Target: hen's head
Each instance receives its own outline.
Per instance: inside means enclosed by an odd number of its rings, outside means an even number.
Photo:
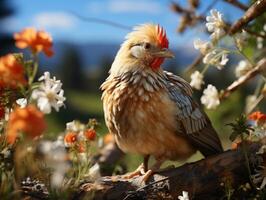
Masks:
[[[113,71],[117,72],[127,70],[133,70],[141,67],[145,68],[149,68],[153,70],[158,70],[163,62],[165,58],[173,58],[174,56],[172,52],[168,48],[169,43],[164,29],[158,25],[150,24],[140,25],[135,27],[132,32],[127,35],[125,40],[117,54],[114,62],[112,66],[111,72]]]

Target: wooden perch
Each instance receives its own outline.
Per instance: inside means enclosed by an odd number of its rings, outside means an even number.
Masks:
[[[260,60],[255,67],[244,75],[242,76],[231,84],[231,85],[227,87],[225,91],[221,93],[220,99],[223,99],[227,97],[234,91],[239,87],[262,72],[266,72],[266,58],[264,58]]]
[[[180,167],[169,169],[154,175],[150,178],[147,184],[141,183],[143,177],[139,176],[132,179],[124,179],[120,176],[103,177],[94,182],[89,182],[81,185],[79,194],[74,197],[76,199],[80,199],[87,194],[94,194],[94,199],[101,200],[111,200],[154,199],[177,199],[178,196],[182,194],[182,191],[188,191],[190,199],[220,199],[225,195],[225,191],[228,187],[236,189],[242,184],[249,182],[249,177],[245,158],[243,148],[239,148],[236,150],[229,150],[221,154],[214,156],[192,163],[186,164]],[[247,152],[251,174],[260,165],[262,161],[265,163],[265,153],[263,156],[256,154],[262,145],[266,143],[264,140],[260,143],[252,143],[247,146]]]

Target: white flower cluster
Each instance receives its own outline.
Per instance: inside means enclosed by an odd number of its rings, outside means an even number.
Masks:
[[[256,38],[257,42],[257,47],[258,49],[262,49],[264,46],[264,38],[262,37],[258,37]],[[264,25],[263,29],[264,30],[259,33],[264,36],[265,36],[266,29],[266,25]]]
[[[200,90],[202,85],[204,84],[203,77],[203,76],[199,71],[195,71],[195,72],[191,74],[190,79],[191,77],[191,81],[190,83],[191,87],[196,88],[194,89]]]
[[[223,68],[227,63],[229,59],[228,58],[228,51],[222,49],[216,48],[212,42],[207,41],[203,41],[197,38],[194,42],[194,48],[198,50],[204,55],[203,62],[205,64],[212,65],[216,66],[219,70]],[[211,15],[206,17],[206,22],[207,20],[206,26],[209,32],[212,32],[211,37],[214,42],[221,38],[225,33],[224,29],[226,25],[223,20],[222,18],[222,14],[216,10],[214,9],[210,11]]]
[[[218,49],[213,49],[213,50],[206,54],[204,58],[203,57],[203,62],[204,64],[215,65],[219,70],[223,69],[223,68],[227,63],[229,61],[227,51]]]
[[[224,21],[223,20],[223,15],[221,13],[214,9],[213,9],[210,11],[211,15],[206,17],[206,22],[207,20],[206,26],[209,32],[212,32],[211,37],[213,40],[217,40],[222,37],[225,33],[225,31],[224,29],[226,25]]]
[[[54,188],[59,188],[63,187],[64,183],[65,177],[66,172],[70,169],[70,165],[66,159],[67,155],[67,153],[63,143],[63,139],[60,135],[56,141],[51,141],[45,140],[47,141],[42,141],[38,146],[38,152],[42,154],[44,156],[44,160],[48,167],[52,168],[52,173],[50,178],[51,180],[51,186]]]
[[[244,60],[241,60],[238,64],[236,68],[235,69],[235,74],[237,78],[238,78],[246,74],[246,73],[252,69],[252,65],[248,62]]]
[[[206,106],[207,109],[213,109],[217,107],[220,103],[219,96],[219,94],[217,90],[213,85],[209,84],[205,90],[203,92],[203,96],[201,98],[201,103]]]
[[[179,198],[177,199],[182,200],[189,200],[189,196],[187,191],[182,191],[182,195],[177,197]]]
[[[42,81],[40,87],[36,89],[32,92],[32,98],[36,100],[37,100],[37,105],[42,112],[47,114],[51,112],[52,107],[58,112],[60,107],[64,105],[64,103],[63,102],[67,99],[63,96],[64,92],[62,88],[62,84],[60,80],[56,80],[56,77],[50,78],[50,73],[45,71],[44,75],[39,78],[39,81]]]
[[[223,19],[223,15],[219,12],[214,9],[210,11],[210,16],[205,17],[207,22],[206,25],[208,31],[211,32],[211,36],[212,41],[204,41],[200,39],[194,40],[194,48],[200,51],[202,55],[204,55],[203,59],[203,63],[207,65],[214,65],[217,69],[221,70],[227,63],[229,61],[228,56],[229,51],[219,48],[215,47],[216,41],[222,37],[225,33],[225,29],[226,25]],[[208,85],[208,86],[203,92],[203,96],[201,97],[201,101],[208,109],[212,109],[217,107],[220,103],[219,94],[216,88],[212,85]],[[199,91],[204,83],[203,77],[203,73],[196,71],[190,75],[191,80],[190,85]]]

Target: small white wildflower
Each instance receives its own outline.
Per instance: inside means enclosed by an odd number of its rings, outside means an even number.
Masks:
[[[264,41],[262,37],[257,37],[257,47],[258,49],[262,49],[263,47],[263,41]]]
[[[17,99],[16,102],[21,108],[25,108],[27,105],[27,99],[25,98],[19,98],[21,99]]]
[[[191,82],[190,83],[191,87],[196,88],[194,89],[200,90],[202,85],[203,83],[204,85],[203,76],[199,71],[196,71],[192,73],[190,77],[191,78]]]
[[[266,144],[262,145],[258,151],[258,152],[255,153],[257,154],[262,154],[266,153],[266,145],[264,145]]]
[[[220,103],[218,91],[217,91],[216,87],[210,84],[209,84],[205,90],[203,92],[203,96],[201,98],[201,103],[206,106],[207,109],[213,109],[217,107]]]
[[[262,37],[258,37],[256,38],[257,42],[257,47],[258,49],[262,49],[263,47],[264,38]],[[265,35],[265,32],[261,31],[260,33],[261,35]]]
[[[236,42],[236,46],[241,50],[242,50],[247,41],[248,37],[248,35],[246,31],[244,30],[243,29],[241,33],[237,33],[235,38]]]
[[[207,20],[206,26],[209,32],[212,32],[211,37],[212,39],[217,40],[222,36],[226,33],[225,32],[224,29],[226,25],[225,24],[223,20],[223,15],[221,13],[214,9],[213,9],[210,11],[211,15],[206,17],[206,22]]]
[[[184,191],[182,191],[182,196],[178,196],[178,199],[181,200],[189,200],[188,192]]]
[[[217,69],[221,70],[227,63],[229,61],[227,52],[223,50],[221,51],[217,49],[215,49],[205,55],[203,59],[203,63],[213,65],[217,67]]]
[[[62,173],[62,172],[58,170],[58,171],[53,172],[51,178],[51,186],[54,188],[61,188],[63,185],[64,177],[64,173]]]
[[[33,152],[33,147],[32,146],[28,146],[26,149],[26,151],[30,153]]]
[[[264,166],[259,166],[260,169],[259,170],[255,170],[256,174],[251,176],[253,183],[257,185],[260,185],[258,189],[262,190],[263,189],[265,188],[266,184],[266,167]]]
[[[64,146],[65,145],[58,145],[58,141],[53,141],[43,140],[45,141],[41,141],[37,147],[37,152],[39,152],[43,157],[44,161],[48,167],[52,169],[51,180],[51,186],[55,188],[59,188],[62,187],[62,186],[66,172],[70,169],[70,163],[66,160],[67,154],[66,150]],[[59,140],[61,141],[61,137]]]
[[[75,120],[72,121],[67,123],[66,124],[66,128],[68,131],[72,131],[76,132],[79,131],[79,122]]]
[[[89,169],[89,173],[88,174],[90,178],[90,180],[94,181],[99,178],[101,177],[100,169],[100,165],[97,163],[96,163]]]
[[[235,74],[237,78],[238,76],[238,78],[244,75],[249,71],[253,68],[252,67],[250,63],[244,60],[241,60],[238,64],[236,68],[235,69]]]
[[[39,108],[42,112],[47,114],[51,112],[51,111],[52,106],[58,113],[60,107],[64,105],[63,101],[64,102],[66,98],[63,96],[64,92],[62,88],[62,84],[60,80],[56,80],[54,76],[51,80],[50,76],[49,72],[45,72],[43,76],[39,78],[39,81],[43,81],[38,89],[35,89],[32,94],[32,98],[37,100],[37,104]]]
[[[207,41],[203,41],[200,39],[195,39],[193,45],[194,43],[194,48],[200,51],[203,55],[207,54],[209,50],[213,48],[213,47],[212,43],[211,43]]]
[[[262,126],[257,126],[256,128],[255,126],[255,131],[251,133],[254,135],[258,138],[262,139],[263,138],[266,136],[266,131],[264,127]]]

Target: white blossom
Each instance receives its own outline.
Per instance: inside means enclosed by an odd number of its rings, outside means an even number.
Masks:
[[[80,130],[79,126],[79,122],[75,120],[72,121],[67,123],[66,124],[66,128],[68,131],[72,131],[76,132]]]
[[[248,39],[248,35],[246,31],[244,30],[243,29],[241,33],[237,33],[235,37],[236,45],[240,50],[242,50]]]
[[[43,81],[38,89],[35,89],[32,94],[32,98],[37,100],[37,104],[39,108],[42,112],[47,114],[51,112],[51,111],[52,106],[58,113],[60,107],[64,105],[63,101],[64,102],[66,98],[63,96],[64,92],[62,88],[62,84],[60,80],[56,80],[56,77],[50,78],[50,73],[45,71],[44,75],[39,78],[39,81]]]
[[[47,166],[52,169],[52,173],[50,179],[52,188],[59,188],[63,186],[64,181],[66,172],[70,169],[70,164],[66,159],[67,153],[65,148],[61,141],[63,139],[61,137],[57,139],[61,142],[55,141],[51,141],[45,140],[40,143],[39,143],[37,152],[38,152],[42,155]]]
[[[96,163],[89,169],[89,173],[88,174],[91,181],[95,181],[97,179],[101,177],[100,169],[100,165],[97,163]]]
[[[217,69],[221,70],[227,63],[229,61],[227,51],[215,49],[205,55],[203,59],[203,63],[206,64],[215,65],[213,66],[217,67]]]
[[[251,176],[253,183],[257,185],[260,185],[258,189],[262,190],[263,189],[265,188],[266,184],[266,167],[264,166],[259,166],[260,169],[259,170],[255,170],[256,174]]]
[[[235,69],[235,74],[237,78],[238,76],[238,78],[244,75],[249,71],[253,68],[252,67],[250,63],[244,60],[241,60],[238,64],[236,68]]]
[[[208,42],[209,41],[204,41],[200,39],[195,39],[193,45],[194,43],[194,48],[200,51],[203,55],[207,54],[209,50],[213,48],[213,47],[212,43]]]
[[[220,103],[218,91],[217,91],[216,87],[210,84],[209,84],[205,90],[203,92],[203,96],[201,98],[201,103],[206,106],[207,109],[213,109],[217,107]]]
[[[203,76],[199,71],[196,71],[192,73],[190,77],[191,78],[191,82],[190,83],[191,87],[196,88],[194,89],[200,90],[202,85],[203,83],[204,85]]]
[[[21,108],[25,108],[27,105],[27,99],[25,98],[19,98],[21,99],[17,99],[16,102]]]
[[[223,15],[221,13],[214,9],[213,9],[210,11],[211,15],[206,17],[206,22],[207,20],[206,26],[209,32],[212,32],[211,37],[212,39],[217,40],[222,36],[225,34],[224,27],[226,26],[223,20]]]
[[[181,200],[189,200],[188,192],[184,191],[182,191],[182,196],[178,196],[178,199]]]

